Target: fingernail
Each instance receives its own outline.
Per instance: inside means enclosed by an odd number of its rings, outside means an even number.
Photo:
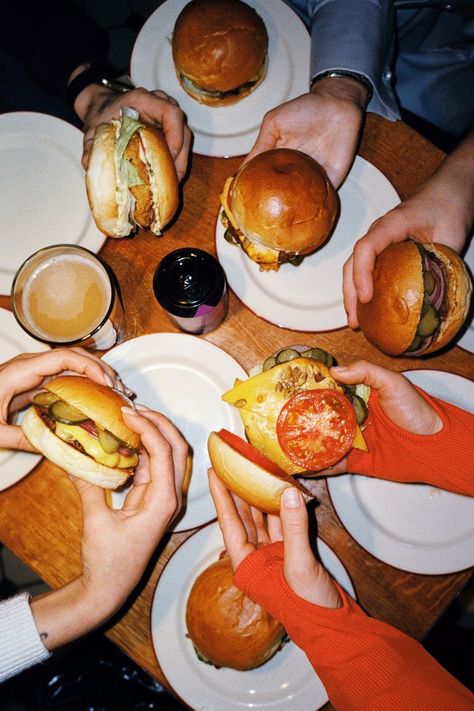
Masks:
[[[125,392],[125,388],[123,383],[121,379],[117,376],[115,379],[115,383],[114,385],[115,389],[116,389],[122,392]]]
[[[284,491],[282,495],[282,500],[285,508],[291,509],[295,509],[301,507],[301,497],[299,493],[295,487],[291,486]]]
[[[130,398],[135,397],[135,392],[126,386],[124,386],[124,391],[126,395]]]
[[[126,414],[133,415],[137,416],[138,414],[135,409],[132,408],[127,406],[122,406],[121,409],[122,413]]]
[[[112,388],[114,384],[114,382],[110,375],[107,373],[105,373],[103,374],[104,380],[108,386]]]
[[[144,411],[150,411],[150,408],[142,404],[138,403],[134,405],[137,410]]]

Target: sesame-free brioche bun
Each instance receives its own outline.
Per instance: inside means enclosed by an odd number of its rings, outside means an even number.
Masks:
[[[366,304],[358,303],[357,313],[359,325],[368,340],[382,351],[391,355],[426,355],[446,346],[456,335],[461,328],[468,314],[472,289],[472,284],[464,262],[455,251],[445,245],[428,243],[419,244],[410,240],[389,245],[376,259],[373,277],[374,292],[372,300]],[[437,326],[431,333],[419,335],[422,317],[430,300],[437,314]],[[425,296],[425,272],[431,272],[435,281],[434,294]]]
[[[301,483],[284,472],[249,443],[225,430],[218,432],[211,432],[208,439],[208,451],[211,464],[217,476],[229,489],[255,508],[267,513],[279,514],[280,508],[280,499],[284,490],[290,487],[298,487],[306,502],[310,501],[313,497],[310,493]]]
[[[200,656],[206,661],[217,667],[227,667],[239,670],[248,670],[262,665],[280,648],[285,631],[282,625],[257,604],[252,601],[233,585],[233,573],[229,558],[225,555],[205,569],[195,580],[187,601],[186,612],[186,623],[188,635]]]
[[[139,435],[128,428],[122,418],[121,407],[127,404],[127,401],[111,389],[79,376],[61,376],[50,381],[44,386],[47,391],[79,411],[99,428],[112,434],[122,443],[119,450],[112,453],[105,451],[99,445],[97,437],[91,436],[90,430],[83,429],[79,426],[55,422],[48,414],[47,409],[32,405],[24,416],[21,425],[23,432],[30,443],[49,460],[70,474],[102,487],[114,489],[124,484],[132,473],[137,461],[136,451],[140,444]]]
[[[129,235],[137,226],[159,235],[177,211],[179,201],[178,184],[176,169],[167,144],[160,130],[153,126],[145,124],[132,135],[125,148],[124,158],[136,171],[143,183],[130,186],[119,169],[115,154],[116,145],[120,130],[120,121],[114,120],[99,125],[95,132],[86,175],[86,190],[92,214],[98,229],[109,237],[121,237]]]
[[[274,149],[258,154],[242,166],[229,184],[226,196],[227,216],[241,234],[241,245],[250,257],[266,268],[278,268],[279,262],[286,261],[285,255],[304,255],[321,246],[328,238],[337,216],[338,204],[336,193],[323,167],[309,155],[293,149]]]
[[[221,106],[237,102],[256,88],[263,80],[266,73],[268,38],[264,23],[255,10],[239,0],[193,0],[186,5],[177,18],[172,35],[172,52],[178,79],[186,92],[199,102],[211,106]]]

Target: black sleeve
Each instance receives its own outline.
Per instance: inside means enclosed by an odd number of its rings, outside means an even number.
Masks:
[[[73,70],[81,64],[90,61],[103,61],[108,49],[107,36],[74,0],[12,0],[1,3],[0,16],[0,46],[18,58],[27,69],[32,79],[39,83],[46,90],[55,94],[63,94],[67,80]]]

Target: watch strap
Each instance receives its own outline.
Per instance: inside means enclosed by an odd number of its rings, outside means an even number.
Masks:
[[[362,84],[367,88],[368,92],[367,102],[369,102],[373,94],[373,87],[372,83],[365,75],[349,70],[329,70],[319,74],[312,80],[311,87],[317,82],[326,78],[350,78],[355,80]]]
[[[94,84],[106,87],[118,92],[125,92],[135,88],[129,78],[125,76],[110,78],[105,75],[109,72],[99,70],[101,69],[96,66],[92,65],[89,68],[85,69],[72,80],[66,88],[66,100],[73,110],[75,102],[79,94],[88,86]]]

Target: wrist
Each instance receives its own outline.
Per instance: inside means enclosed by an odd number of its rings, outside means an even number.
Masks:
[[[317,76],[312,82],[310,91],[313,93],[324,93],[342,99],[351,100],[364,110],[369,102],[372,95],[372,86],[369,80],[362,75],[358,75],[354,73],[348,72],[331,71]]]

